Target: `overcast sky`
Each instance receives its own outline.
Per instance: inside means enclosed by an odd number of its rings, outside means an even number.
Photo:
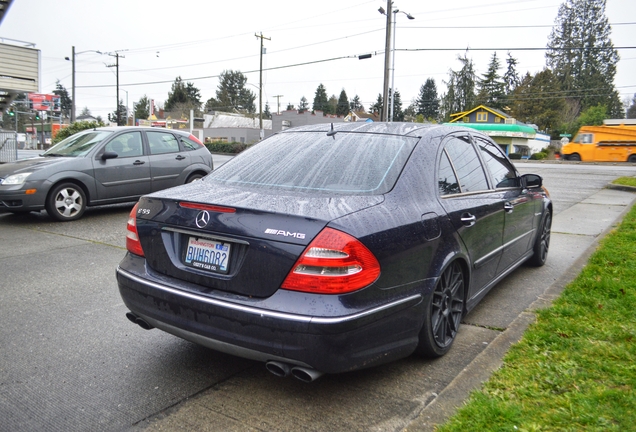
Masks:
[[[268,102],[273,113],[279,101],[281,111],[290,103],[297,107],[302,96],[312,104],[316,89],[321,82],[331,97],[345,90],[350,100],[357,94],[367,110],[382,92],[386,17],[377,12],[379,7],[386,8],[386,1],[374,0],[268,1],[246,0],[222,1],[57,0],[14,0],[0,27],[0,37],[32,43],[41,51],[41,93],[51,93],[58,79],[71,92],[71,62],[65,60],[76,46],[76,71],[77,113],[87,106],[93,115],[106,116],[116,108],[115,68],[106,66],[114,63],[116,58],[93,51],[119,53],[120,98],[131,107],[143,94],[161,104],[166,100],[175,77],[180,76],[200,89],[203,102],[215,95],[219,74],[225,70],[241,71],[247,76],[249,88],[258,96],[260,39],[254,35],[263,33],[266,52],[263,59],[263,86],[263,103]],[[508,50],[518,61],[519,74],[539,72],[545,65],[544,50],[518,50],[522,48],[545,48],[561,0],[457,0],[451,1],[395,0],[393,6],[416,17],[411,21],[402,13],[397,14],[395,69],[395,87],[401,94],[404,108],[416,97],[427,78],[435,78],[440,96],[444,91],[449,69],[460,69],[457,55],[468,47],[478,75],[484,74],[495,48],[504,68]],[[636,0],[607,0],[606,14],[612,26],[612,41],[616,47],[636,47]],[[636,91],[636,49],[621,49],[615,84],[622,98],[631,98]],[[374,53],[371,59],[358,60],[357,55]]]

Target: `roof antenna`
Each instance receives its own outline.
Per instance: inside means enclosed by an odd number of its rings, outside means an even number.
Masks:
[[[337,131],[334,130],[334,126],[332,122],[331,124],[331,129],[327,134],[327,136],[331,136],[335,141],[335,136],[337,132]]]

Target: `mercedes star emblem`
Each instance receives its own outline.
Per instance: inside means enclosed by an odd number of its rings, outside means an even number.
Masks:
[[[209,223],[210,219],[210,215],[208,211],[200,211],[197,216],[196,219],[196,223],[197,227],[202,228],[204,228]]]

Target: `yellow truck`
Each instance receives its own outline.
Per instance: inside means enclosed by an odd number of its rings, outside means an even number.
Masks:
[[[563,160],[578,161],[619,162],[631,162],[636,163],[636,119],[605,120],[603,126],[582,126],[579,130],[573,141],[563,145],[561,151],[561,155]]]

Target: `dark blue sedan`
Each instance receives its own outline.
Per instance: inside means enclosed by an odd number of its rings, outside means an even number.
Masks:
[[[546,262],[550,238],[552,205],[539,175],[520,175],[497,144],[481,133],[466,128],[408,123],[339,123],[288,129],[263,141],[196,182],[144,196],[132,211],[128,222],[127,253],[116,271],[121,296],[130,311],[126,317],[146,329],[156,328],[219,351],[265,362],[268,370],[280,376],[291,375],[310,382],[324,373],[339,373],[378,365],[417,353],[429,357],[442,357],[451,347],[462,319],[496,283],[524,262],[539,266]]]

